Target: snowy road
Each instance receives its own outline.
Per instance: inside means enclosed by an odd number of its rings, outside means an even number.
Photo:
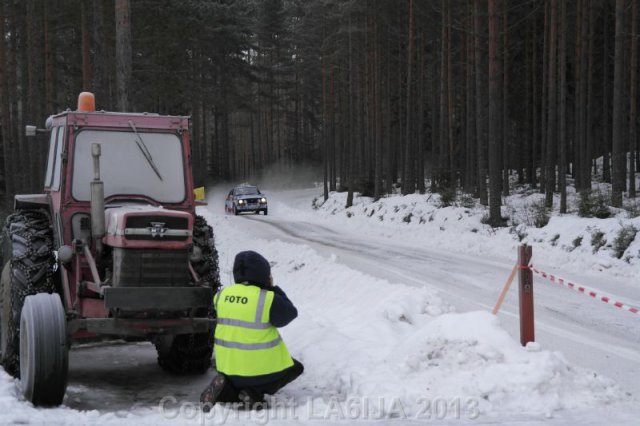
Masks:
[[[271,194],[270,216],[224,216],[225,223],[253,237],[269,240],[278,240],[310,247],[323,256],[336,256],[336,262],[369,275],[393,282],[436,289],[444,299],[461,312],[492,309],[499,291],[510,271],[513,260],[482,257],[449,252],[429,246],[428,240],[421,246],[395,239],[352,233],[346,227],[335,228],[327,223],[297,220],[289,214],[280,214],[283,208],[308,203],[309,193],[293,191]],[[535,293],[536,313],[536,339],[544,349],[562,352],[571,363],[591,369],[615,380],[627,392],[640,396],[640,317],[614,308],[563,288],[536,280]],[[83,409],[102,407],[116,410],[129,408],[132,401],[142,406],[157,403],[161,393],[180,396],[196,401],[199,390],[207,383],[208,377],[178,377],[158,372],[155,363],[155,350],[149,343],[108,347],[86,347],[72,352],[68,406]],[[514,284],[499,314],[503,326],[518,341],[519,332],[517,291]],[[224,215],[217,202],[208,208],[213,214]],[[595,287],[599,284],[583,277],[581,283]],[[94,368],[96,358],[108,362],[98,369]],[[154,376],[153,387],[149,388],[148,378]],[[88,389],[98,390],[94,399]]]
[[[271,208],[274,215],[267,217],[244,216],[233,218],[237,225],[247,230],[253,235],[267,239],[279,239],[300,244],[309,244],[316,250],[327,255],[335,254],[339,262],[368,274],[395,282],[437,289],[444,298],[461,312],[492,309],[499,291],[510,271],[514,260],[485,258],[449,252],[429,246],[428,240],[422,247],[392,239],[350,233],[346,228],[334,229],[325,224],[282,220],[277,215],[279,210]],[[561,351],[570,362],[592,369],[617,381],[627,391],[640,396],[640,316],[626,312],[558,286],[548,284],[535,277],[536,339],[545,349]],[[518,303],[516,285],[514,284],[500,312],[503,325],[515,338],[519,340]],[[291,205],[298,205],[310,198],[306,192],[278,193],[281,202]],[[598,289],[600,282],[578,276],[577,282]]]
[[[325,397],[340,397],[349,401],[382,397],[405,404],[408,416],[392,416],[393,424],[418,423],[424,397],[481,404],[481,418],[474,418],[472,409],[438,424],[601,424],[612,415],[617,424],[633,424],[639,413],[634,402],[640,394],[640,316],[625,312],[572,291],[535,279],[536,337],[543,351],[528,354],[518,346],[517,292],[514,284],[494,325],[490,311],[515,259],[447,251],[429,238],[398,237],[375,228],[357,228],[347,219],[331,221],[303,208],[314,195],[314,190],[270,192],[269,216],[227,215],[222,209],[223,192],[214,192],[209,207],[200,211],[216,228],[222,282],[231,282],[231,263],[238,250],[256,249],[273,261],[274,276],[300,308],[300,318],[281,332],[295,354],[308,368],[302,378],[279,393],[280,401],[295,397],[294,414],[303,423],[314,418],[342,424],[341,416],[309,416],[309,402],[320,401],[321,411],[331,407]],[[251,415],[216,406],[212,418],[202,420],[193,404],[212,375],[182,377],[166,373],[157,366],[155,349],[149,343],[123,343],[76,346],[70,353],[69,385],[63,407],[59,408],[59,424],[175,424],[246,424]],[[5,375],[0,379],[0,408],[11,415],[9,423],[49,424],[52,416],[47,410],[35,410],[19,399],[15,383]],[[600,277],[574,270],[568,277],[633,304],[638,304],[638,289],[613,273]],[[289,408],[269,411],[272,419],[291,419]],[[158,407],[163,398],[178,402],[165,413]],[[611,378],[632,397],[629,402],[609,381],[598,376]],[[561,272],[560,264],[535,264],[545,270]],[[450,305],[466,315],[446,315]],[[469,242],[460,235],[460,245]]]

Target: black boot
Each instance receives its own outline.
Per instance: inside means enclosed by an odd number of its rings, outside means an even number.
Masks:
[[[244,388],[239,391],[238,396],[239,400],[244,404],[244,408],[250,410],[261,410],[267,408],[267,404],[262,393],[260,393],[253,389],[249,388]]]
[[[215,403],[217,402],[218,398],[227,384],[228,379],[222,374],[217,374],[212,380],[205,390],[201,394],[200,399],[202,410],[205,412],[209,412]]]

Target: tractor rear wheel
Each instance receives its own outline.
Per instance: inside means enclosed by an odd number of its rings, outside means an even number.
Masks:
[[[29,295],[40,293],[52,293],[55,288],[53,277],[53,267],[55,263],[53,254],[52,231],[48,214],[44,211],[30,210],[19,210],[8,217],[2,233],[2,244],[4,264],[0,284],[0,361],[5,370],[14,377],[19,377],[20,323],[21,313],[25,298]]]
[[[170,335],[164,336],[155,341],[155,344],[158,356],[158,363],[160,367],[169,372],[182,374],[189,373],[201,374],[207,371],[211,364],[211,360],[213,352],[213,329],[208,333]]]
[[[11,270],[11,265],[9,261],[3,266],[0,282],[0,361],[3,360],[10,342],[9,323],[9,319],[11,316],[11,288],[10,284]]]
[[[214,332],[212,328],[209,332],[205,333],[174,335],[162,336],[155,341],[158,357],[158,364],[165,370],[177,373],[204,373],[211,365],[211,360],[213,352],[213,342]],[[211,287],[215,294],[221,287],[219,275],[218,260],[218,254],[215,244],[213,230],[203,217],[197,216],[195,222],[193,234],[193,241],[195,246],[202,250],[202,259],[198,262],[192,264],[193,268],[200,277],[200,284]],[[213,300],[207,312],[202,312],[200,316],[214,317]]]
[[[65,312],[58,294],[38,293],[40,294],[26,296],[21,315],[20,330],[20,368],[21,386],[24,397],[37,406],[56,406],[61,404],[65,394],[67,382],[68,362],[68,353]]]

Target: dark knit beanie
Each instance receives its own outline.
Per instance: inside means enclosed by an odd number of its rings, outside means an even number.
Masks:
[[[270,278],[270,264],[265,258],[256,252],[252,251],[244,251],[237,254],[234,261],[233,269],[234,279],[236,283],[248,282],[263,287],[268,287]]]

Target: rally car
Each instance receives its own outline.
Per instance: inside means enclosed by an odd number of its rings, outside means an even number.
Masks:
[[[237,215],[244,212],[252,212],[257,214],[262,211],[264,215],[268,215],[268,210],[267,199],[260,191],[257,186],[246,184],[245,184],[234,187],[229,193],[225,202],[225,211]]]

